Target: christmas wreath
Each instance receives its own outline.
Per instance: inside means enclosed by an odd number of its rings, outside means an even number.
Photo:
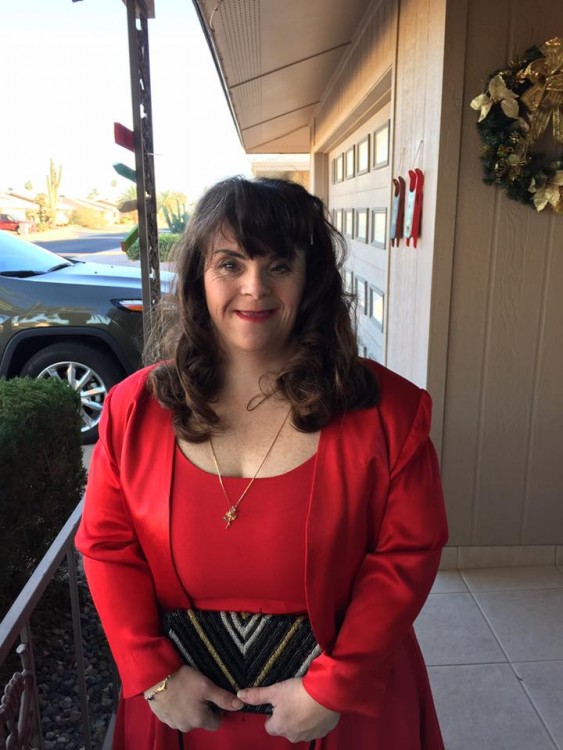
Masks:
[[[494,72],[489,78],[483,92],[471,101],[471,107],[480,112],[477,125],[483,145],[481,157],[484,170],[484,183],[501,185],[510,198],[535,207],[538,212],[549,206],[557,213],[563,213],[563,159],[546,164],[544,156],[532,150],[534,145],[551,124],[554,138],[559,144],[563,144],[563,39],[557,37],[545,42],[542,46],[529,49],[521,60],[511,63],[504,69]]]

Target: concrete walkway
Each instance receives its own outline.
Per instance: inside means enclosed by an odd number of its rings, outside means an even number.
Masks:
[[[563,750],[563,568],[556,566],[538,566],[441,571],[430,596],[415,625],[427,665],[447,750]]]

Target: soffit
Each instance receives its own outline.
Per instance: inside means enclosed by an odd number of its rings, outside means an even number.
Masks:
[[[310,125],[314,112],[331,78],[347,51],[371,0],[219,0],[193,0],[212,51],[243,146],[248,153],[309,153],[311,140]]]

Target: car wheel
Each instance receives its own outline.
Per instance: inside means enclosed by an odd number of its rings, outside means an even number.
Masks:
[[[81,400],[82,438],[84,443],[92,443],[97,439],[99,422],[103,405],[110,388],[122,379],[123,374],[113,360],[102,352],[84,345],[63,343],[48,346],[38,352],[29,359],[21,371],[19,375],[40,378],[54,378],[65,382],[79,394]]]

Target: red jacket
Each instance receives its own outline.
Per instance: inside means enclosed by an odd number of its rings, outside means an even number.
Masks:
[[[432,586],[447,533],[438,463],[429,437],[431,402],[427,393],[385,368],[370,362],[380,383],[381,401],[376,408],[347,412],[321,431],[307,523],[306,572],[306,597],[312,628],[325,652],[313,662],[303,682],[310,695],[327,708],[374,718],[386,713],[392,694],[408,683],[416,685],[426,725],[436,724],[425,668],[411,627]],[[190,606],[172,564],[169,529],[171,481],[175,441],[170,416],[146,390],[147,368],[124,380],[108,394],[100,427],[100,438],[93,453],[82,521],[75,541],[83,556],[89,584],[121,676],[124,698],[135,696],[181,666],[181,660],[168,639],[161,634],[159,611]],[[420,746],[433,749],[441,746],[436,739]],[[436,726],[429,735],[440,737]]]

